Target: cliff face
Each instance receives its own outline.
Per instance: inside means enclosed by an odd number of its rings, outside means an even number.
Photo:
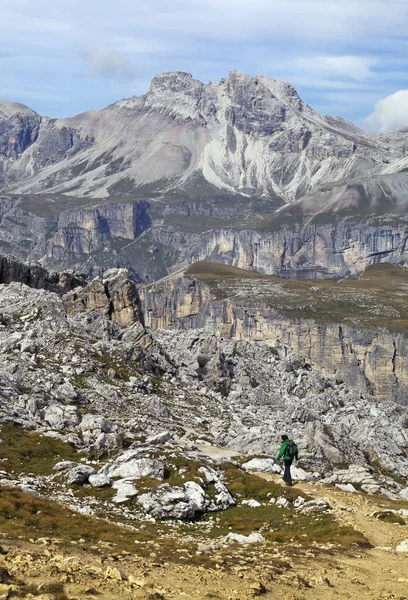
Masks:
[[[89,273],[99,273],[108,268],[123,266],[131,268],[135,280],[151,281],[196,261],[213,260],[246,269],[251,269],[267,274],[277,274],[286,278],[339,278],[363,272],[367,266],[385,261],[401,265],[408,261],[408,228],[404,220],[362,221],[334,220],[328,223],[288,224],[267,229],[263,222],[234,227],[210,228],[202,233],[189,231],[189,219],[195,219],[204,230],[205,221],[220,217],[196,215],[186,218],[179,216],[177,222],[169,215],[160,220],[160,209],[145,201],[123,202],[105,202],[78,208],[65,197],[59,198],[59,203],[49,201],[42,204],[35,196],[28,199],[5,196],[0,200],[0,251],[10,253],[23,260],[40,261],[46,268],[55,269],[73,268]],[[223,222],[228,223],[230,216],[222,215]]]
[[[187,274],[178,273],[152,285],[140,289],[141,304],[146,326],[155,329],[203,329],[214,334],[235,339],[266,342],[272,346],[299,353],[316,368],[328,375],[336,375],[352,386],[369,393],[379,400],[393,400],[401,404],[407,404],[408,382],[408,339],[403,333],[387,331],[384,327],[358,327],[346,322],[320,322],[316,319],[290,317],[273,307],[273,295],[279,296],[282,292],[279,283],[256,279],[251,282],[251,294],[244,279],[237,280],[233,288],[225,292],[225,288],[214,287],[214,280],[204,281]],[[230,292],[231,297],[218,298]]]
[[[12,282],[16,282],[24,284],[32,288],[43,289],[63,294],[81,286],[85,286],[85,276],[69,271],[58,273],[51,273],[39,265],[33,264],[26,264],[14,259],[15,258],[0,255],[0,284],[9,284]]]
[[[65,197],[53,198],[47,205],[47,199],[24,199],[4,196],[0,202],[0,249],[6,253],[11,253],[24,260],[39,261],[46,267],[59,269],[75,267],[85,271],[100,270],[107,267],[117,266],[115,242],[118,248],[136,239],[151,223],[146,211],[147,203],[143,201],[130,203],[111,202],[106,204],[88,203],[87,207],[76,207],[74,203],[70,204]]]
[[[180,253],[178,262],[172,269],[176,269],[195,261],[214,260],[245,269],[252,269],[267,274],[277,274],[284,277],[297,278],[311,278],[344,277],[362,272],[368,265],[385,261],[397,264],[406,262],[408,257],[407,249],[408,233],[407,227],[404,223],[398,224],[369,225],[359,222],[343,222],[338,223],[286,226],[274,231],[224,229],[208,231],[202,234],[185,235],[177,235],[166,227],[157,228],[154,232],[155,239],[166,245],[174,245]]]

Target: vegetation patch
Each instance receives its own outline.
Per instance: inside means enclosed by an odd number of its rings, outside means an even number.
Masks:
[[[401,525],[406,525],[406,521],[399,515],[391,511],[385,511],[381,512],[376,512],[374,515],[376,518],[382,521],[387,523],[391,523]]]
[[[77,462],[79,458],[78,454],[70,445],[55,439],[40,435],[39,433],[27,431],[21,427],[8,423],[2,423],[0,426],[0,436],[3,441],[0,445],[0,468],[11,474],[32,473],[36,475],[47,475],[52,472],[52,468],[57,462],[65,460],[73,461]]]

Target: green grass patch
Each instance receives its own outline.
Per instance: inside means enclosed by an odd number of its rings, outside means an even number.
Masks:
[[[239,500],[248,499],[254,499],[260,502],[265,502],[272,498],[283,497],[291,501],[300,496],[309,499],[307,495],[299,491],[295,488],[285,487],[272,481],[268,481],[256,475],[244,471],[233,465],[229,465],[224,468],[225,478],[225,482],[230,492],[234,498]]]
[[[370,545],[362,533],[356,531],[352,528],[339,525],[331,514],[321,513],[302,515],[293,508],[285,509],[279,508],[274,504],[253,508],[246,506],[237,506],[221,513],[217,513],[214,526],[209,532],[209,537],[217,537],[221,535],[226,535],[230,532],[246,535],[260,531],[265,539],[270,542],[275,542],[283,544],[300,543],[307,546],[311,544],[334,544],[348,548],[354,546],[369,548]]]
[[[52,473],[52,468],[58,461],[68,460],[77,462],[80,457],[76,451],[68,444],[62,442],[48,437],[42,436],[39,433],[27,431],[21,427],[7,423],[0,424],[0,438],[4,441],[0,445],[0,469],[4,470],[12,474],[31,473],[38,475],[46,475]]]
[[[406,525],[406,521],[399,515],[394,513],[391,511],[385,511],[381,512],[375,512],[374,516],[378,519],[384,522],[389,523],[401,525],[403,526]]]

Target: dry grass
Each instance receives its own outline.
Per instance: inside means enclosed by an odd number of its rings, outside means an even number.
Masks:
[[[6,423],[0,424],[0,436],[3,441],[0,445],[0,468],[12,474],[32,473],[36,475],[50,474],[54,465],[59,461],[65,460],[78,461],[80,457],[76,451],[69,445],[57,440],[43,436],[35,432],[31,432],[12,424]]]

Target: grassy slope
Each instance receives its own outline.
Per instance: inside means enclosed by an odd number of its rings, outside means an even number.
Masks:
[[[286,488],[272,481],[267,481],[253,474],[246,473],[231,463],[223,465],[226,484],[238,503],[245,498],[255,498],[263,504],[257,508],[240,505],[222,512],[205,515],[197,524],[180,523],[171,527],[166,522],[130,521],[135,530],[117,524],[118,520],[124,520],[112,513],[115,523],[110,522],[111,509],[105,502],[112,496],[112,490],[95,490],[89,486],[69,486],[76,498],[94,497],[98,502],[92,506],[101,519],[77,513],[49,499],[26,494],[15,488],[0,487],[0,532],[3,537],[26,540],[47,537],[60,540],[63,545],[85,539],[88,547],[93,547],[96,552],[102,543],[113,544],[117,550],[136,551],[143,556],[148,556],[153,543],[159,558],[178,562],[180,556],[174,549],[195,550],[199,542],[209,538],[220,538],[230,531],[246,534],[261,530],[267,541],[283,544],[299,542],[307,546],[314,541],[320,543],[334,543],[344,548],[365,544],[364,536],[350,528],[338,525],[330,513],[304,517],[292,508],[284,509],[268,503],[270,498],[282,496],[291,499],[303,494],[294,488]],[[78,456],[70,446],[10,424],[1,424],[0,460],[2,468],[13,474],[34,473],[41,476],[53,474],[52,467],[59,460],[65,459],[78,460]],[[182,486],[185,481],[196,480],[200,475],[198,469],[200,464],[180,456],[171,459],[166,477],[166,483]],[[196,555],[190,562],[212,565],[213,557]],[[147,490],[149,481],[137,481],[137,486],[141,493]],[[51,497],[53,492],[53,481],[48,479],[47,492]],[[134,506],[134,499],[127,504],[130,511]],[[181,467],[185,471],[182,478],[179,472]],[[188,542],[183,539],[187,533],[189,537]]]
[[[408,272],[396,266],[386,263],[371,266],[357,279],[351,278],[337,282],[330,280],[286,280],[273,276],[268,276],[218,263],[208,262],[200,262],[192,265],[184,272],[187,277],[206,281],[212,289],[217,299],[233,298],[236,303],[245,302],[261,302],[288,317],[295,318],[312,319],[320,323],[345,323],[364,328],[374,328],[383,327],[394,332],[408,333]]]

